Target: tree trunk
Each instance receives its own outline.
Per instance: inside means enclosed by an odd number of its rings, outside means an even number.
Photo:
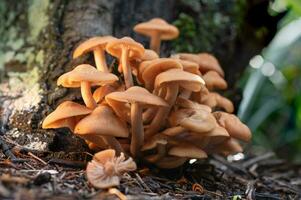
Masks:
[[[69,0],[42,0],[35,0],[13,1],[5,0],[0,2],[0,69],[2,82],[0,86],[0,132],[17,143],[26,147],[39,150],[53,150],[78,151],[85,148],[84,143],[65,129],[53,130],[41,130],[42,119],[64,100],[80,101],[80,94],[78,90],[57,87],[56,80],[62,74],[69,71],[77,65],[85,62],[93,64],[92,56],[84,56],[72,61],[72,51],[79,43],[90,37],[98,35],[113,35],[117,37],[130,36],[147,46],[149,40],[132,32],[133,26],[139,22],[145,21],[155,17],[161,17],[170,22],[182,19],[183,13],[194,19],[193,24],[202,32],[196,32],[195,38],[200,41],[192,51],[208,51],[215,54],[219,58],[226,73],[226,77],[230,84],[232,92],[230,98],[240,100],[240,94],[233,95],[236,90],[235,83],[242,73],[251,55],[259,51],[262,47],[265,36],[259,38],[253,37],[257,29],[251,26],[244,20],[253,4],[249,2],[238,3],[234,1],[214,3],[205,1],[142,0]],[[181,49],[186,39],[185,32],[180,26],[181,36],[177,41],[164,43],[161,54],[167,57],[173,48]],[[247,40],[247,36],[252,38]]]

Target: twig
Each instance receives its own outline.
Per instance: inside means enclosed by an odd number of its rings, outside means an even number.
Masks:
[[[269,152],[260,156],[258,156],[252,159],[246,161],[242,164],[244,168],[248,168],[250,166],[263,160],[265,160],[274,156],[275,154],[273,152]]]
[[[32,153],[30,152],[28,152],[28,155],[40,162],[45,165],[47,165],[47,163],[43,160]]]
[[[145,183],[139,175],[138,173],[135,173],[136,177],[140,183],[142,185],[144,185],[142,186],[150,192],[153,193],[153,192]]]

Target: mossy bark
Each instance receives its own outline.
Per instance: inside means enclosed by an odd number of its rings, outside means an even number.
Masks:
[[[148,46],[148,40],[132,32],[132,27],[139,22],[155,17],[161,17],[170,22],[178,21],[185,14],[194,20],[190,22],[201,32],[194,31],[191,39],[184,26],[179,26],[182,36],[174,42],[167,42],[163,44],[162,55],[168,56],[172,49],[187,50],[178,45],[197,45],[187,51],[208,51],[215,54],[220,60],[226,72],[226,77],[231,83],[231,91],[236,91],[235,84],[247,64],[248,60],[253,53],[258,51],[263,47],[262,38],[246,39],[256,34],[257,28],[252,29],[246,34],[241,27],[250,27],[245,20],[251,4],[244,1],[239,4],[233,0],[227,2],[209,3],[201,0],[197,1],[149,0],[142,1],[138,0],[71,0],[35,0],[13,1],[5,0],[0,2],[0,70],[1,74],[0,97],[0,130],[3,135],[12,139],[17,143],[33,149],[46,150],[46,149],[72,151],[86,148],[81,139],[74,136],[66,129],[54,130],[41,130],[41,123],[44,117],[49,113],[60,103],[65,100],[69,100],[81,102],[79,90],[69,89],[57,87],[56,80],[63,73],[69,71],[77,65],[84,62],[94,64],[91,55],[84,56],[78,59],[72,60],[72,51],[80,42],[90,37],[98,35],[113,35],[117,37],[130,36]],[[240,95],[231,96],[239,99]],[[202,41],[195,44],[196,39]],[[189,22],[183,21],[184,25]]]

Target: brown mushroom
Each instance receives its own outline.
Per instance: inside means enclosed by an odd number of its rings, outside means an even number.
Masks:
[[[169,151],[168,150],[168,155],[180,157],[185,158],[191,158],[200,159],[207,158],[207,156],[206,152],[201,149],[200,148],[190,144],[180,144],[182,145],[178,145],[171,147]]]
[[[123,71],[126,88],[127,89],[133,86],[133,80],[132,75],[131,68],[129,64],[129,57],[134,58],[139,58],[143,57],[145,51],[143,46],[139,43],[128,37],[124,37],[120,39],[117,39],[108,43],[106,47],[106,51],[113,56],[119,58],[120,62],[119,64],[122,66],[122,71]]]
[[[200,72],[203,74],[207,72],[212,70],[217,72],[218,73],[223,77],[224,77],[224,72],[217,60],[213,55],[206,53],[195,54],[185,53],[180,53],[175,55],[181,59],[182,60],[186,60],[198,63]]]
[[[72,131],[73,131],[78,118],[76,117],[78,117],[90,114],[93,111],[88,108],[79,104],[75,103],[71,101],[66,101],[62,103],[57,107],[57,108],[44,119],[42,126],[43,129],[58,128],[63,127],[67,127]]]
[[[73,58],[76,58],[80,56],[89,52],[93,51],[95,63],[98,70],[105,72],[109,72],[108,68],[106,63],[105,54],[104,50],[108,42],[117,39],[111,36],[103,36],[101,37],[94,37],[87,40],[80,44],[75,50],[73,54]]]
[[[156,77],[155,82],[155,89],[158,90],[163,87],[167,88],[165,99],[169,105],[169,107],[165,108],[161,108],[159,109],[146,132],[146,136],[149,137],[151,136],[158,131],[164,123],[170,111],[176,100],[178,93],[179,87],[182,87],[188,90],[193,91],[199,91],[203,86],[204,82],[202,78],[197,75],[186,72],[180,69],[171,69],[169,70],[161,73]]]
[[[126,159],[123,153],[122,152],[120,156],[116,157],[115,152],[114,150],[110,149],[106,150],[96,153],[94,156],[92,161],[88,163],[86,170],[87,177],[88,181],[95,187],[98,188],[107,188],[119,185],[120,181],[120,177],[123,173],[136,170],[137,167],[134,161],[130,158]]]
[[[198,110],[204,110],[210,113],[212,112],[212,110],[209,106],[201,104],[198,103],[187,99],[186,98],[178,97],[176,101],[176,104],[175,105],[180,108],[186,108]]]
[[[214,112],[213,114],[217,121],[219,125],[223,127],[228,131],[231,136],[237,139],[247,142],[251,139],[251,132],[249,128],[244,124],[240,121],[238,117],[232,114],[230,114],[223,112]]]
[[[92,142],[97,145],[101,145],[103,140],[110,146],[116,150],[119,153],[123,151],[121,146],[119,142],[117,141],[115,137],[123,137],[125,138],[129,136],[129,132],[127,128],[126,123],[118,118],[118,117],[114,115],[113,111],[109,106],[100,105],[94,109],[92,113],[81,120],[77,124],[75,128],[74,132],[81,137]]]
[[[138,24],[134,27],[134,31],[143,35],[147,36],[151,38],[150,44],[150,48],[159,54],[160,50],[161,39],[162,40],[171,40],[178,37],[179,33],[179,30],[174,26],[170,24],[169,24],[164,20],[160,18],[154,18],[150,20],[149,21]]]
[[[112,83],[118,80],[118,77],[113,74],[104,72],[101,72],[97,70],[92,66],[87,64],[78,65],[75,69],[60,76],[57,81],[57,85],[62,85],[63,87],[74,88],[80,87],[81,89],[81,93],[84,101],[87,107],[93,109],[96,107],[96,103],[93,97],[91,90],[91,86],[98,85],[103,85],[107,84]]]
[[[135,158],[139,153],[144,141],[144,132],[142,118],[142,111],[143,107],[150,106],[162,106],[167,107],[168,105],[163,99],[150,93],[146,89],[136,86],[134,86],[123,92],[113,92],[106,96],[106,100],[109,105],[117,101],[118,102],[131,103],[131,124],[132,128],[131,151],[132,154]],[[118,111],[115,110],[116,114]]]
[[[226,112],[230,113],[234,112],[234,106],[232,102],[228,99],[224,97],[219,94],[214,92],[211,92],[206,95],[201,96],[201,98],[200,103],[204,104],[212,108],[219,107],[219,108],[223,108]]]
[[[179,157],[173,156],[167,156],[163,158],[155,163],[159,168],[166,169],[171,169],[176,168],[184,164],[188,159],[188,158]]]
[[[206,87],[210,90],[212,90],[216,88],[219,89],[226,89],[227,87],[227,82],[215,71],[209,71],[202,76],[206,84]]]

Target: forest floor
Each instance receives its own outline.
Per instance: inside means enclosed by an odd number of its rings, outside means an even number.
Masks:
[[[229,199],[233,200],[246,199],[269,199],[273,200],[282,199],[301,199],[301,165],[294,165],[276,157],[273,153],[269,152],[258,156],[248,155],[243,159],[231,162],[220,156],[213,156],[204,161],[197,161],[191,164],[188,163],[179,169],[171,170],[161,170],[151,167],[143,167],[133,173],[125,174],[122,178],[121,184],[116,189],[110,190],[99,190],[94,188],[87,182],[84,169],[87,161],[91,159],[92,155],[87,152],[44,152],[30,151],[19,146],[15,146],[13,141],[7,140],[4,136],[0,136],[0,144],[1,148],[0,159],[0,199],[15,199],[19,200],[48,199],[118,199],[116,193],[120,192],[128,199]],[[7,159],[9,157],[14,159]]]

